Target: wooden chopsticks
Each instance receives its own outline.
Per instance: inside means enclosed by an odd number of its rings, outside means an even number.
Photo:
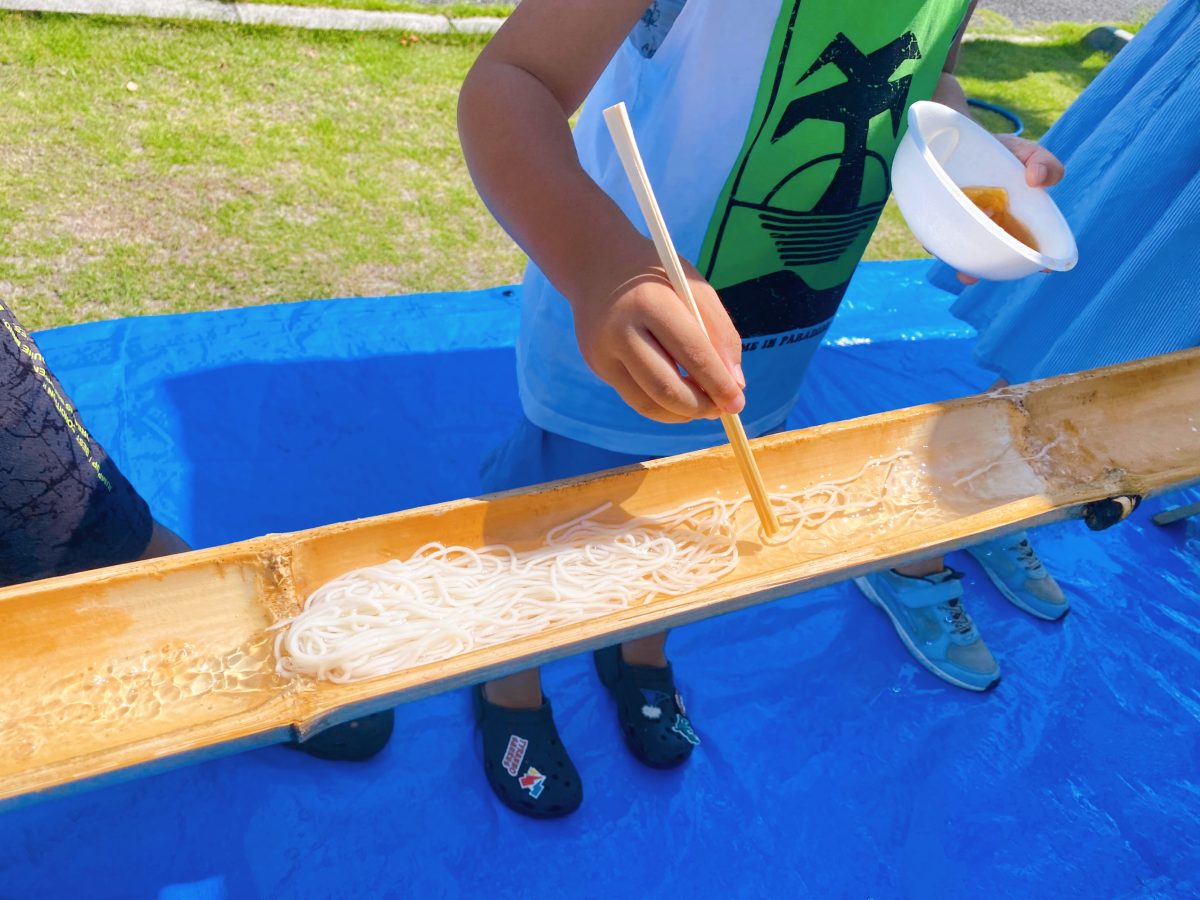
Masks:
[[[604,110],[604,116],[619,156],[647,223],[662,264],[675,290],[689,305],[706,336],[707,330],[647,175],[625,104],[620,103]],[[779,525],[739,415],[722,413],[721,420],[765,533],[769,537],[779,532]]]

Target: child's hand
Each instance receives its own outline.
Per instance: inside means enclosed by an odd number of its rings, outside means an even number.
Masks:
[[[667,423],[681,423],[700,418],[717,418],[722,412],[739,413],[744,406],[744,379],[740,369],[741,340],[716,293],[688,263],[684,264],[709,335],[704,334],[685,300],[676,294],[647,241],[647,254],[608,295],[579,298],[573,302],[577,340],[584,359],[597,375],[616,390],[625,402],[645,417]]]
[[[1065,167],[1051,152],[1037,143],[1014,135],[998,135],[997,139],[1015,155],[1025,166],[1026,183],[1031,187],[1047,188],[1059,183],[1065,174]]]
[[[649,0],[523,0],[479,56],[459,95],[459,123],[466,160],[483,199],[498,219],[573,308],[579,346],[586,363],[634,409],[653,420],[676,423],[742,410],[744,404],[740,338],[713,289],[692,269],[687,270],[709,336],[705,335],[689,306],[672,289],[652,244],[581,167],[568,122],[647,8]]]
[[[1051,152],[1035,142],[1013,135],[997,135],[997,139],[1003,144],[1024,164],[1026,183],[1031,187],[1047,188],[1059,183],[1065,174],[1064,165]],[[964,273],[958,272],[956,278],[965,285],[977,284],[978,279]]]

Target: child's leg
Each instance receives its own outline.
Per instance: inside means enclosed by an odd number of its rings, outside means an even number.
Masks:
[[[178,537],[152,520],[148,507],[85,426],[59,382],[49,370],[34,340],[5,306],[0,303],[0,472],[0,535],[0,586],[119,564],[188,549]]]
[[[190,549],[186,542],[171,530],[157,521],[154,521],[150,542],[139,558],[145,560],[185,552]]]
[[[490,702],[498,706],[513,709],[534,709],[540,707],[544,699],[541,691],[540,670],[535,668],[486,682],[484,686],[484,696]],[[628,665],[663,669],[667,664],[665,648],[668,631],[626,642],[621,645],[622,658]]]
[[[642,462],[652,457],[617,453],[547,432],[523,418],[515,432],[490,454],[482,466],[481,479],[484,490],[488,492],[507,490]],[[541,706],[542,698],[539,672],[535,669],[488,682],[484,689],[485,698],[498,706],[516,709],[529,709]],[[662,666],[666,664],[663,655],[665,634],[628,643],[630,659],[647,660],[638,664]]]
[[[484,686],[484,697],[490,702],[498,706],[511,709],[535,709],[541,706],[543,701],[540,679],[540,669],[534,668],[488,682]]]
[[[945,556],[936,556],[907,565],[895,567],[894,571],[905,576],[919,578],[937,574],[945,570]]]
[[[999,679],[999,668],[963,605],[960,575],[946,567],[944,556],[938,556],[854,580],[871,601],[885,610],[909,651],[933,673],[958,686],[980,691],[993,685]],[[1042,619],[1059,619],[1070,609],[1064,594],[1039,560],[1023,531],[968,548],[1003,595],[1020,608]],[[1002,378],[992,385],[992,391],[1008,384]]]
[[[904,566],[896,567],[894,571],[902,575],[919,578],[937,574],[945,570],[945,556],[937,556]],[[989,387],[989,391],[997,390],[1008,385],[1007,379],[999,378]]]
[[[621,646],[623,660],[630,665],[659,668],[665,667],[667,663],[665,648],[668,632],[662,632],[657,634],[624,642]]]
[[[482,747],[484,771],[492,790],[503,803],[519,813],[533,817],[556,817],[568,814],[582,802],[582,782],[558,734],[550,703],[542,693],[539,669],[530,669],[476,686],[473,696]],[[641,462],[650,457],[621,454],[552,434],[523,419],[516,431],[485,460],[481,473],[482,487],[489,492],[518,488]],[[684,741],[671,758],[646,760],[652,765],[673,765],[685,758],[696,738],[681,710],[676,710],[677,696],[664,653],[665,633],[625,643],[623,653],[615,646],[595,655],[602,680],[617,696],[627,741],[631,731],[625,727],[626,707],[634,708],[639,721],[651,700],[662,705],[653,726],[668,733],[672,742]],[[655,734],[655,750],[674,746]],[[648,694],[634,680],[647,680]]]

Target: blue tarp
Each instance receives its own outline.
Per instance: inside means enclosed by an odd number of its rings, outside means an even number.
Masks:
[[[1200,566],[1185,529],[1156,529],[1144,512],[1100,535],[1069,522],[1039,531],[1035,543],[1071,598],[1075,611],[1059,625],[1037,622],[1003,601],[965,554],[951,561],[966,572],[967,604],[1004,669],[1004,680],[990,695],[971,695],[932,678],[907,655],[886,619],[846,583],[692,626],[675,633],[670,648],[703,743],[686,768],[665,773],[646,770],[629,758],[587,658],[548,666],[545,685],[587,789],[583,809],[564,822],[527,822],[499,806],[484,783],[463,691],[401,707],[394,740],[381,757],[365,765],[323,763],[277,748],[258,750],[8,812],[0,817],[0,897],[184,898],[947,896],[1061,897],[1180,896],[1200,893]],[[199,547],[403,508],[476,492],[478,462],[518,416],[512,367],[517,303],[515,289],[466,294],[331,301],[89,324],[38,335],[43,350],[96,433],[168,524]],[[792,424],[805,425],[975,392],[991,379],[971,363],[971,333],[947,314],[948,298],[924,284],[922,263],[866,265],[809,377]]]

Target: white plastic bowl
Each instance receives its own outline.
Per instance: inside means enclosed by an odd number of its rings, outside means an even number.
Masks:
[[[1015,280],[1045,269],[1064,271],[1074,268],[1079,254],[1069,226],[1046,191],[1026,185],[1024,167],[1006,147],[974,121],[941,104],[921,100],[909,107],[907,132],[898,149],[892,169],[893,193],[910,229],[928,251],[959,271],[984,280]],[[1032,232],[1039,249],[1032,249],[1009,235],[968,199],[959,186],[993,186],[1007,189],[1010,212]]]

